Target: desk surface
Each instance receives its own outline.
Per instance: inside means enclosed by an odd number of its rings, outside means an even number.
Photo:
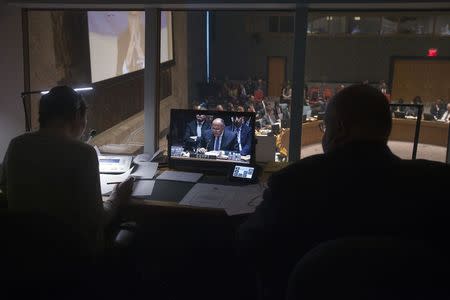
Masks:
[[[130,204],[125,210],[124,215],[137,221],[140,220],[145,222],[154,217],[161,218],[161,216],[180,215],[186,216],[202,213],[217,215],[226,216],[224,209],[187,206],[178,204],[196,183],[161,180],[155,180],[155,185],[151,196],[140,198],[132,198]],[[260,182],[266,182],[269,176],[273,173],[288,165],[288,163],[278,163],[273,162],[260,165],[262,169],[259,178]],[[229,182],[224,175],[205,175],[200,179],[198,183],[222,184],[227,185],[236,185],[236,183]],[[164,167],[160,171],[166,170]]]

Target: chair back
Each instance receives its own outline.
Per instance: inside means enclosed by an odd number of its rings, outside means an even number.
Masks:
[[[0,212],[0,232],[4,242],[0,252],[0,256],[3,260],[2,271],[5,276],[5,286],[11,290],[11,299],[25,297],[24,293],[30,295],[51,299],[68,299],[71,294],[75,300],[78,292],[82,291],[86,283],[92,279],[94,267],[91,257],[87,257],[82,250],[84,241],[78,233],[73,231],[69,226],[54,218],[34,212],[15,212],[4,210]]]
[[[448,280],[449,276],[449,265],[448,256],[422,241],[407,240],[388,237],[370,237],[366,238],[354,237],[329,241],[321,244],[303,256],[294,269],[289,280],[287,294],[287,300],[330,299],[426,299],[440,298],[444,295],[449,296]]]

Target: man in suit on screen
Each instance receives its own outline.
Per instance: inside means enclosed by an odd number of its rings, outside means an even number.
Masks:
[[[200,139],[198,153],[204,153],[208,151],[220,151],[218,150],[238,152],[239,150],[236,133],[230,131],[225,129],[225,125],[224,120],[220,118],[217,118],[212,121],[211,129],[204,132]]]
[[[236,133],[238,146],[240,154],[243,155],[249,155],[251,151],[252,139],[252,133],[250,127],[247,125],[243,116],[239,117],[235,116],[236,117],[232,117],[232,125],[226,127],[225,129],[230,131]]]
[[[193,148],[197,148],[200,138],[205,132],[211,128],[211,123],[207,119],[206,114],[197,114],[194,120],[186,124],[185,132],[184,137],[185,146],[185,150],[192,150]]]

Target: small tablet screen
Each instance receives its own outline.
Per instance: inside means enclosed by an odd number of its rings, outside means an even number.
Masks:
[[[233,177],[247,179],[252,179],[255,169],[254,167],[242,166],[237,165],[234,167],[233,176]]]

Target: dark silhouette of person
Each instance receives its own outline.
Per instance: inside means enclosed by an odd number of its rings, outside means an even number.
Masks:
[[[9,210],[13,212],[41,213],[60,221],[70,226],[83,237],[85,243],[81,252],[85,255],[96,257],[102,254],[105,249],[104,229],[117,218],[120,206],[129,202],[134,180],[130,178],[118,185],[107,201],[103,201],[100,187],[99,164],[96,152],[92,146],[80,141],[87,123],[86,103],[80,95],[70,87],[60,86],[51,89],[49,93],[41,97],[39,104],[39,121],[40,127],[38,131],[21,135],[15,138],[10,143],[4,161],[0,188],[6,195]],[[31,148],[34,155],[29,155]]]
[[[436,121],[437,120],[441,119],[446,110],[443,102],[442,99],[437,99],[435,103],[433,103],[430,109],[430,115],[431,113],[434,117]]]
[[[243,155],[247,155],[251,153],[252,137],[252,133],[250,127],[246,124],[245,119],[243,116],[240,117],[236,116],[232,118],[232,125],[226,126],[224,129],[235,133],[237,137],[237,142],[240,154]]]
[[[185,132],[184,136],[185,150],[191,150],[197,147],[200,138],[205,131],[211,129],[211,123],[207,119],[206,115],[202,114],[196,114],[195,120],[191,121],[186,124]]]
[[[198,152],[203,153],[207,151],[218,151],[220,150],[237,152],[239,151],[236,133],[230,131],[225,129],[225,125],[224,120],[220,118],[217,118],[212,121],[211,129],[204,132],[200,139]]]
[[[435,245],[447,249],[447,230],[449,226],[450,212],[447,198],[430,196],[428,188],[412,188],[417,182],[422,186],[446,186],[450,177],[450,167],[443,163],[421,160],[403,160],[392,153],[387,144],[392,125],[391,115],[388,102],[382,92],[368,85],[352,85],[337,93],[328,104],[324,120],[325,130],[322,142],[324,153],[302,159],[275,173],[269,178],[262,202],[253,214],[240,226],[238,234],[239,253],[249,264],[249,268],[258,275],[265,299],[283,299],[290,272],[299,259],[307,252],[322,242],[348,236],[390,236],[411,238],[430,241]]]

